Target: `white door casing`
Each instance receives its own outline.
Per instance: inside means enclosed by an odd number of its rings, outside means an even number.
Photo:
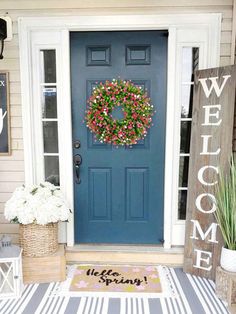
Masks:
[[[164,215],[164,247],[169,248],[173,245],[184,245],[184,221],[177,220],[178,200],[178,154],[180,142],[180,126],[181,94],[180,90],[181,82],[181,67],[182,47],[200,47],[199,69],[219,66],[220,46],[221,14],[172,14],[170,15],[125,15],[93,16],[23,17],[19,18],[19,38],[21,75],[22,109],[25,168],[25,184],[34,183],[44,180],[43,143],[41,119],[40,87],[39,74],[39,53],[41,49],[56,49],[57,90],[59,155],[61,188],[73,209],[73,179],[72,132],[70,86],[70,56],[69,35],[70,31],[97,31],[132,30],[151,30],[168,29],[169,33],[168,44],[168,69],[167,92],[166,137]],[[70,246],[74,246],[74,219],[73,214],[68,224],[61,224],[61,228],[59,240]]]

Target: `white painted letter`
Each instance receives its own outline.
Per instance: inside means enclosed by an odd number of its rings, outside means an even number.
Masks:
[[[208,214],[215,212],[216,208],[215,202],[216,202],[215,196],[211,194],[207,193],[202,193],[204,194],[200,194],[196,199],[195,204],[198,210],[203,213]],[[207,197],[208,199],[211,198],[212,200],[212,208],[209,210],[204,210],[201,206],[201,201],[203,197]]]
[[[7,111],[5,111],[4,115],[3,112],[2,107],[0,110],[0,134],[1,134],[3,129],[3,125],[4,119],[7,113]]]
[[[203,107],[205,110],[205,119],[203,124],[201,125],[205,126],[209,126],[213,125],[218,126],[221,124],[222,120],[221,118],[219,121],[219,113],[221,109],[221,105],[210,105],[206,106],[203,106]],[[211,116],[212,117],[215,117],[218,121],[216,122],[210,121]],[[214,112],[211,112],[211,109],[216,109],[214,108],[218,109]]]
[[[208,266],[210,263],[210,259],[212,258],[212,253],[210,252],[200,250],[196,249],[193,250],[196,251],[196,264],[192,267],[199,268],[205,270],[210,271],[212,267],[212,265],[209,266],[210,267],[205,267],[201,266],[201,262],[205,262]],[[204,258],[203,259],[202,254],[205,254],[209,257]]]
[[[205,166],[201,168],[198,172],[198,179],[201,184],[208,186],[212,186],[218,183],[218,181],[212,182],[214,183],[209,183],[204,180],[203,178],[203,174],[206,169],[210,168],[215,170],[218,175],[219,172],[218,167],[210,166]]]
[[[231,75],[227,75],[223,76],[224,80],[220,88],[216,80],[218,79],[218,77],[214,77],[206,78],[199,79],[200,82],[204,91],[206,98],[210,98],[209,97],[213,89],[215,90],[217,97],[221,97],[220,96],[227,81]],[[211,82],[211,85],[209,89],[206,83],[206,82],[208,78]]]
[[[218,155],[220,153],[221,149],[219,148],[218,147],[217,151],[213,152],[208,152],[208,148],[209,138],[212,138],[212,135],[201,135],[201,136],[203,139],[203,146],[202,146],[203,148],[201,153],[199,154],[202,155]]]
[[[201,227],[199,223],[199,221],[195,220],[191,220],[192,223],[193,221],[193,234],[190,238],[198,240],[199,239],[196,234],[198,230],[198,232],[201,238],[201,240],[205,240],[208,235],[211,234],[210,239],[209,238],[208,242],[218,243],[218,241],[216,239],[216,233],[218,224],[216,223],[212,223],[208,229],[207,229],[205,233],[203,232]]]

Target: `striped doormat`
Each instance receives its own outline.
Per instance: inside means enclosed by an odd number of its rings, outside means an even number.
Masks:
[[[229,314],[223,302],[216,297],[214,283],[209,280],[183,273],[182,269],[176,268],[172,268],[162,267],[169,273],[169,277],[174,290],[177,292],[175,296],[157,298],[153,298],[152,295],[130,297],[129,293],[122,297],[108,297],[104,294],[95,296],[85,295],[79,297],[66,295],[54,294],[61,283],[39,284],[26,285],[22,297],[18,300],[0,300],[0,314],[80,314]]]

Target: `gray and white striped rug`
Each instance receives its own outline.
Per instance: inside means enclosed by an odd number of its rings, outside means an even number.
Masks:
[[[129,297],[128,292],[126,297],[121,298],[101,296],[88,296],[74,297],[59,295],[51,296],[60,283],[40,284],[33,284],[25,286],[23,294],[21,298],[17,300],[0,300],[0,314],[76,314],[167,314],[228,314],[227,307],[216,297],[215,292],[214,283],[209,280],[183,273],[182,269],[176,268],[168,268],[173,287],[177,293],[176,297],[165,297],[159,298],[145,297]]]

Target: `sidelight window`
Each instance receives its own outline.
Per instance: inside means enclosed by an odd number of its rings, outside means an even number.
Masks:
[[[60,185],[59,174],[59,160],[58,137],[58,125],[57,102],[57,89],[56,66],[56,49],[51,49],[49,50],[41,50],[40,53],[41,71],[40,75],[41,95],[42,122],[43,136],[43,145],[44,167],[44,174],[45,180],[50,182],[56,185]]]
[[[179,157],[179,172],[178,195],[178,219],[182,220],[186,219],[186,211],[188,187],[188,172],[190,153],[190,143],[191,133],[192,113],[193,91],[194,80],[193,75],[194,71],[198,69],[199,63],[199,48],[195,47],[182,47],[182,66],[181,89],[181,106],[180,129],[180,134]]]

